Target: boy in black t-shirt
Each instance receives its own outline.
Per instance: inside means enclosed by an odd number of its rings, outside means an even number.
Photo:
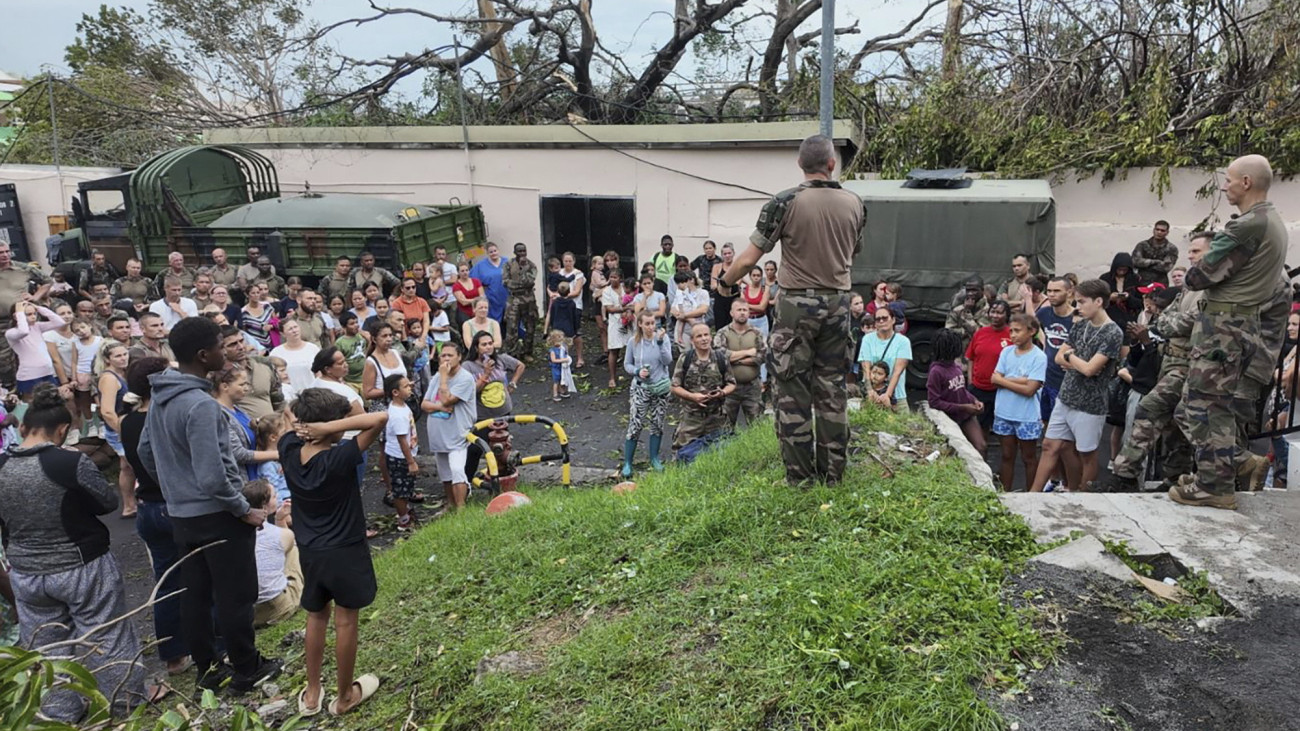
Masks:
[[[345,418],[351,408],[346,398],[323,388],[308,388],[301,393],[291,409],[298,422],[295,432],[284,435],[278,445],[284,475],[292,497],[291,512],[303,573],[301,605],[308,613],[305,656],[307,687],[298,694],[299,715],[312,716],[321,712],[323,693],[320,677],[332,602],[334,606],[338,694],[328,708],[335,715],[349,711],[371,696],[379,686],[379,679],[369,673],[353,679],[358,639],[358,611],[373,602],[377,587],[366,538],[365,518],[358,482],[358,469],[365,451],[386,426],[387,412],[364,414]],[[356,438],[340,442],[343,432],[359,429]]]

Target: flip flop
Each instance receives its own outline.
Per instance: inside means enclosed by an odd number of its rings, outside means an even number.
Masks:
[[[322,710],[321,698],[318,698],[318,702],[315,708],[311,708],[306,705],[305,699],[305,695],[307,688],[303,688],[298,695],[298,714],[302,717],[311,717],[320,714]],[[321,696],[323,699],[323,691]]]
[[[352,710],[358,707],[373,695],[377,690],[380,684],[379,678],[372,674],[365,674],[354,680],[353,685],[359,687],[361,691],[361,697],[357,704],[348,710]],[[329,705],[329,713],[336,716],[343,714],[337,710],[339,699],[335,698]]]

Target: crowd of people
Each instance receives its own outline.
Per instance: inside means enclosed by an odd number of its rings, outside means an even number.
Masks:
[[[1172,491],[1195,484],[1197,469],[1209,450],[1224,446],[1198,443],[1197,429],[1206,423],[1194,410],[1197,393],[1186,390],[1188,371],[1200,361],[1222,362],[1230,356],[1213,350],[1197,351],[1191,343],[1194,328],[1207,307],[1205,282],[1187,281],[1189,267],[1176,266],[1181,251],[1168,237],[1170,225],[1157,220],[1150,238],[1139,242],[1131,253],[1117,252],[1108,271],[1095,279],[1080,281],[1076,275],[1041,276],[1031,273],[1028,255],[1012,258],[1012,276],[1002,288],[989,287],[973,276],[955,299],[944,330],[935,338],[926,396],[929,406],[950,415],[976,450],[984,454],[994,437],[1000,444],[999,480],[1004,490],[1012,489],[1019,461],[1029,491],[1139,491],[1148,477],[1161,477],[1158,489]],[[1285,325],[1285,343],[1280,360],[1262,348],[1250,354],[1274,372],[1256,382],[1256,391],[1235,404],[1229,437],[1234,447],[1226,482],[1236,490],[1286,486],[1288,448],[1282,437],[1273,437],[1269,455],[1254,454],[1244,447],[1252,434],[1290,427],[1290,404],[1294,397],[1296,343],[1300,325],[1300,304],[1289,305],[1289,287],[1279,265],[1259,277],[1258,295],[1266,300],[1282,300],[1286,321],[1274,314],[1268,328],[1279,342]],[[1206,257],[1220,231],[1195,231],[1187,238],[1185,254],[1194,277],[1205,277]],[[1111,459],[1102,478],[1098,452],[1107,425]],[[1215,507],[1235,507],[1235,500],[1219,492]],[[880,327],[877,340],[895,339],[886,327]],[[1256,193],[1267,174],[1254,171]],[[881,286],[878,313],[888,305]],[[888,370],[872,379],[883,383]],[[905,343],[896,352],[911,354]],[[1260,202],[1253,198],[1242,213]]]
[[[648,464],[660,471],[670,400],[681,405],[671,450],[684,463],[772,411],[789,485],[838,484],[847,463],[849,391],[875,409],[908,409],[907,374],[913,353],[902,286],[880,281],[867,299],[850,291],[848,263],[861,247],[862,202],[831,179],[836,164],[830,140],[814,135],[799,148],[805,182],[768,202],[744,252],[708,241],[693,261],[676,252],[671,235],[638,271],[608,251],[582,270],[571,252],[546,260],[544,275],[520,242],[509,260],[490,242],[479,260],[451,260],[444,249],[395,273],[378,266],[372,253],[339,258],[314,290],[281,275],[254,246],[237,268],[219,248],[196,270],[175,253],[157,278],[145,278],[136,259],[120,274],[96,252],[74,286],[15,263],[0,242],[0,312],[6,313],[0,372],[15,388],[5,403],[6,450],[0,458],[0,512],[11,569],[0,587],[15,604],[22,646],[96,646],[88,662],[119,713],[166,691],[146,684],[131,623],[108,621],[125,613],[123,583],[100,514],[133,519],[162,587],[152,608],[158,655],[169,673],[196,672],[197,688],[245,693],[280,673],[281,663],[257,652],[254,629],[306,610],[306,685],[297,696],[299,714],[346,713],[375,693],[380,679],[355,670],[359,615],[377,594],[361,490],[371,451],[399,532],[413,530],[426,485],[441,483],[447,510],[462,509],[484,454],[477,424],[513,414],[513,394],[530,366],[544,368],[555,401],[577,397],[574,370],[605,366],[611,391],[626,382],[630,409],[619,473],[632,477],[642,431],[648,430]],[[1155,461],[1175,501],[1233,508],[1219,478],[1259,485],[1270,461],[1238,448],[1250,430],[1248,408],[1270,382],[1290,297],[1279,267],[1286,237],[1267,199],[1268,163],[1250,159],[1229,168],[1228,199],[1244,213],[1224,230],[1191,236],[1184,270],[1165,221],[1098,279],[1036,276],[1028,256],[1013,257],[1009,281],[995,288],[972,276],[954,298],[946,327],[935,336],[926,396],[930,407],[950,415],[977,450],[999,438],[1003,487],[1010,488],[1019,460],[1032,490],[1135,489]],[[75,724],[86,708],[74,693],[51,693],[42,704],[48,717]],[[115,488],[86,453],[59,447],[102,441],[118,460]],[[321,666],[332,615],[336,640],[336,691],[327,704]],[[1299,313],[1290,317],[1281,383],[1293,382]],[[1101,481],[1096,457],[1106,423],[1113,425],[1111,470]],[[1245,306],[1215,290],[1226,281],[1248,288]],[[780,243],[788,264],[758,261]],[[436,475],[424,475],[419,453],[432,456]],[[1273,423],[1290,423],[1280,398]]]
[[[175,253],[159,276],[147,279],[134,258],[121,275],[96,251],[74,287],[44,276],[38,268],[13,264],[0,244],[0,300],[9,300],[4,356],[14,383],[3,417],[22,426],[22,438],[10,432],[2,475],[43,470],[43,479],[24,482],[22,490],[43,491],[38,502],[8,495],[0,516],[9,530],[9,560],[21,640],[27,647],[69,640],[125,611],[123,589],[99,514],[113,511],[132,521],[147,547],[162,599],[152,606],[158,656],[170,674],[197,667],[199,687],[245,691],[279,672],[279,663],[256,653],[252,630],[307,609],[309,680],[299,710],[320,709],[319,652],[332,605],[339,640],[355,648],[356,612],[373,599],[365,516],[359,497],[372,443],[379,442],[374,460],[400,533],[415,528],[424,485],[440,480],[450,509],[462,508],[484,452],[468,434],[480,420],[510,416],[513,393],[530,365],[546,364],[556,401],[576,396],[573,371],[584,367],[584,332],[602,356],[591,363],[608,367],[609,388],[628,385],[630,413],[622,473],[630,476],[640,431],[649,428],[650,468],[661,469],[669,398],[683,408],[672,447],[684,462],[763,413],[767,311],[779,296],[773,264],[730,289],[718,283],[734,249],[709,243],[693,263],[675,254],[668,236],[660,251],[626,287],[617,253],[596,257],[584,273],[569,252],[548,261],[545,280],[520,243],[509,261],[490,243],[479,261],[450,261],[444,249],[396,274],[377,266],[371,253],[341,258],[313,290],[296,277],[283,278],[255,247],[242,267],[232,267],[221,249],[196,270]],[[118,623],[91,664],[103,687],[120,687],[116,710],[160,696],[161,686],[146,686],[138,661],[139,645],[129,623]],[[338,711],[364,701],[378,681],[339,664]],[[75,722],[85,707],[74,695],[59,694],[44,706],[51,717]],[[110,486],[88,455],[98,443],[114,453],[118,484]],[[417,455],[426,450],[435,459],[436,477],[422,474]],[[59,634],[44,628],[56,614],[66,620]]]

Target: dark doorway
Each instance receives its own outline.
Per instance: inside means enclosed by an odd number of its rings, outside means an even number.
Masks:
[[[635,199],[631,197],[616,197],[563,195],[559,196],[542,196],[541,203],[542,251],[544,259],[553,256],[559,257],[564,252],[573,252],[576,258],[575,266],[585,272],[589,271],[592,257],[612,249],[619,255],[621,272],[625,277],[636,274]]]

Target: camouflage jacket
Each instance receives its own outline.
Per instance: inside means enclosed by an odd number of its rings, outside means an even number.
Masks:
[[[189,267],[183,267],[182,273],[176,274],[169,267],[156,275],[153,282],[155,289],[158,293],[162,293],[165,288],[165,280],[170,275],[174,275],[180,278],[183,292],[190,291],[193,287],[195,274],[195,270]]]
[[[517,258],[512,258],[507,263],[503,272],[503,283],[510,294],[518,296],[535,296],[538,273],[537,267],[531,260],[525,259],[521,261]]]
[[[1271,202],[1263,201],[1238,217],[1229,221],[1223,230],[1216,233],[1200,263],[1190,268],[1185,276],[1185,287],[1194,290],[1205,290],[1205,300],[1247,306],[1258,306],[1269,302],[1275,294],[1282,272],[1288,244],[1288,235],[1283,221]]]
[[[1189,342],[1193,327],[1199,315],[1199,303],[1202,297],[1202,292],[1184,288],[1170,305],[1156,317],[1151,329],[1158,335],[1167,341],[1166,356],[1186,358],[1189,346]]]
[[[78,290],[90,293],[95,284],[104,284],[110,288],[120,275],[110,261],[105,263],[105,269],[97,269],[92,265],[82,270],[78,279]]]
[[[945,328],[961,332],[968,339],[980,328],[991,324],[988,315],[989,306],[986,298],[981,296],[976,302],[976,306],[973,311],[969,311],[964,303],[953,307],[946,319]]]
[[[1148,239],[1138,243],[1132,251],[1132,262],[1142,282],[1151,282],[1156,281],[1167,284],[1167,275],[1176,263],[1179,253],[1177,246],[1166,239],[1163,243],[1158,242],[1153,239]]]
[[[127,275],[116,280],[110,288],[110,296],[115,301],[124,298],[129,298],[135,301],[142,299],[146,301],[153,301],[159,299],[159,293],[153,281],[142,276],[133,279]]]
[[[33,288],[39,288],[50,281],[48,276],[34,263],[26,264],[15,262],[8,268],[0,271],[0,324],[7,328],[11,321],[11,312],[14,304],[21,299],[22,295],[32,293]]]

